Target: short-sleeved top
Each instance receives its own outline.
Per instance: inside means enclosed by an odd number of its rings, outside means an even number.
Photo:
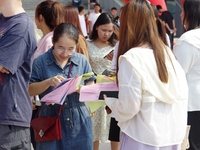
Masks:
[[[50,32],[41,38],[37,45],[37,49],[34,54],[33,59],[34,59],[40,55],[44,53],[52,47],[53,43],[52,42],[53,32],[54,31]]]
[[[88,44],[89,60],[92,68],[95,73],[98,74],[102,74],[105,69],[110,69],[111,67],[111,61],[106,58],[104,58],[105,55],[109,53],[113,48],[114,50],[114,47],[110,46],[109,46],[102,48],[101,49],[95,46],[93,41],[88,41],[87,40]]]
[[[174,19],[172,15],[169,11],[164,11],[160,17],[162,21],[163,20],[166,24],[167,23],[170,29],[173,29],[173,25],[172,20]],[[168,31],[167,30],[167,32],[168,32]]]
[[[88,21],[91,21],[92,23],[92,30],[93,28],[93,27],[97,19],[100,15],[102,13],[97,13],[93,12],[91,13],[90,13],[88,17]]]
[[[9,70],[10,74],[4,74],[0,73],[1,77],[0,88],[0,124],[21,126],[25,127],[29,127],[31,118],[32,110],[32,106],[30,98],[28,91],[28,87],[30,79],[30,76],[32,68],[32,57],[35,51],[37,46],[37,42],[35,36],[33,23],[26,13],[22,13],[9,17],[5,17],[0,13],[0,66],[2,66]]]
[[[89,35],[87,35],[86,24],[84,15],[80,15],[79,13],[79,19],[81,27],[83,34],[85,37]]]
[[[76,76],[77,75],[82,75],[86,73],[92,72],[92,70],[87,58],[83,55],[78,53],[76,53],[71,57],[66,65],[63,69],[61,67],[57,62],[52,52],[53,51],[53,47],[52,47],[45,53],[39,56],[34,60],[33,65],[32,73],[31,78],[31,83],[38,82],[40,82],[46,79],[53,77],[57,75],[62,75],[67,78],[71,62],[73,64],[70,73],[70,78],[72,78]],[[52,91],[54,87],[52,86],[45,91],[41,94],[39,95],[41,99],[44,95],[45,95]],[[95,76],[92,76],[91,78],[85,81],[86,83],[95,80]]]

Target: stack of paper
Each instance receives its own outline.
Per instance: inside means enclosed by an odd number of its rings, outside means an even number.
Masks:
[[[96,103],[99,99],[100,93],[102,91],[117,91],[119,90],[117,85],[116,82],[110,82],[106,83],[98,83],[90,85],[84,86],[81,88],[80,92],[80,96],[79,101],[83,101],[83,102],[87,101],[91,101],[95,102],[96,100]],[[103,100],[102,98],[101,100]]]
[[[85,86],[81,88],[80,92],[80,96],[79,100],[83,102],[86,102],[90,109],[90,112],[94,112],[102,106],[106,105],[106,104],[103,98],[103,94],[104,94],[109,97],[118,97],[118,87],[116,83],[116,77],[108,77],[104,75],[98,75],[97,77],[96,84],[90,85]]]
[[[76,87],[78,80],[78,76],[75,77],[70,79],[67,79],[62,82],[51,92],[44,96],[41,100],[41,102],[46,102],[47,106],[48,105],[53,103],[62,105],[67,95],[72,94],[70,93],[76,92]]]
[[[85,74],[81,76],[76,76],[73,78],[69,78],[62,81],[58,86],[54,88],[54,90],[49,93],[42,98],[41,101],[41,102],[45,102],[48,105],[53,103],[62,105],[64,102],[66,98],[66,96],[75,92],[79,89],[81,82],[90,78],[93,74],[93,72],[91,72],[86,74]]]

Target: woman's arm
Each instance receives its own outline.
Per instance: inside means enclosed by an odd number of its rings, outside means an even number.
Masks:
[[[123,59],[120,64],[119,69],[118,75],[119,87],[119,97],[118,99],[112,98],[107,98],[105,99],[106,103],[110,109],[111,109],[114,114],[117,121],[124,122],[129,120],[135,116],[140,110],[141,100],[142,96],[141,81],[139,76],[135,71],[130,62],[129,62],[125,59]]]
[[[47,90],[50,86],[56,86],[65,79],[64,77],[60,76],[54,76],[54,77],[44,80],[40,82],[31,83],[29,86],[29,95],[32,96],[38,95],[42,93]]]
[[[198,49],[192,45],[184,41],[180,44],[176,44],[174,47],[174,50],[173,51],[176,58],[178,62],[179,62],[183,69],[186,75],[194,65],[198,58]]]

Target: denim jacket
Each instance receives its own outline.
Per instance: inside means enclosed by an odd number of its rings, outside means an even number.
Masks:
[[[52,52],[53,48],[52,46],[46,53],[45,53],[39,56],[34,60],[33,65],[32,73],[30,83],[39,82],[57,75],[62,75],[65,77],[67,77],[69,72],[70,64],[73,63],[72,69],[70,73],[70,78],[72,78],[76,76],[77,75],[81,75],[92,71],[91,67],[87,59],[84,55],[77,53],[76,53],[71,57],[66,65],[63,69],[61,67],[57,62]],[[40,98],[41,98],[48,93],[52,91],[54,87],[49,87],[48,89],[41,94],[40,93]],[[90,79],[85,81],[85,83],[90,82],[95,80],[95,76],[92,76]]]

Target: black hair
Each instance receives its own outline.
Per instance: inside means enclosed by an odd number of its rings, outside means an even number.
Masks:
[[[150,4],[154,12],[155,17],[156,19],[156,23],[158,31],[160,37],[166,46],[167,45],[168,45],[166,37],[166,31],[165,26],[162,21],[159,17],[157,8],[155,8],[157,7],[152,4]]]
[[[114,23],[113,21],[113,17],[108,13],[101,13],[101,14],[97,19],[93,27],[92,33],[90,39],[94,41],[95,40],[98,38],[98,34],[96,28],[97,27],[101,25],[112,23]],[[111,45],[112,45],[116,44],[113,42],[115,42],[114,39],[114,34],[112,34],[109,40],[107,41],[109,41]]]
[[[54,43],[58,41],[60,37],[65,36],[66,36],[73,40],[77,43],[78,43],[78,41],[79,33],[77,28],[71,24],[63,23],[62,23],[56,27],[54,31],[53,38],[53,43]]]
[[[155,6],[157,7],[157,11],[158,10],[162,9],[162,6],[160,5]]]
[[[117,12],[117,8],[116,7],[112,7],[111,10],[116,10]]]
[[[186,28],[187,32],[189,30],[191,30],[197,27],[198,26],[200,26],[200,0],[185,0],[183,6],[184,14],[183,23],[187,22],[187,30]]]
[[[100,4],[96,3],[95,2],[94,7],[96,6],[100,7]]]
[[[79,6],[78,9],[79,14],[82,10],[84,10],[84,7],[83,6]]]
[[[155,17],[158,18],[159,18],[158,11],[156,7],[157,6],[155,6],[152,4],[150,4],[154,12]]]

